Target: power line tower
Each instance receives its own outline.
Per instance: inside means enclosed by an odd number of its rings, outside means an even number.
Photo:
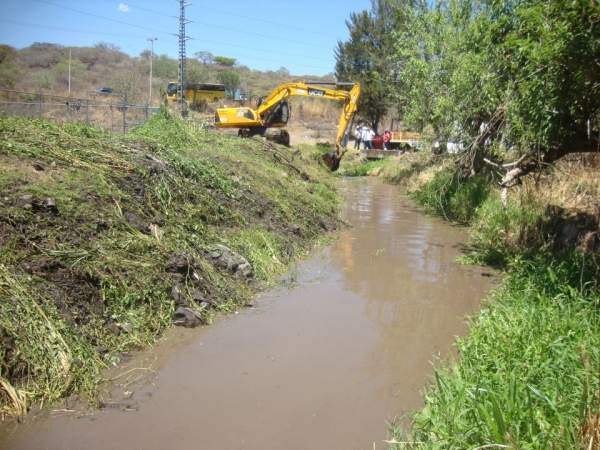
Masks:
[[[191,39],[185,35],[185,24],[192,22],[185,19],[185,7],[192,5],[192,3],[187,3],[183,0],[179,0],[180,5],[179,28],[179,81],[177,94],[182,114],[185,109],[186,111],[186,102],[184,94],[185,90],[186,62],[186,56],[185,41]]]

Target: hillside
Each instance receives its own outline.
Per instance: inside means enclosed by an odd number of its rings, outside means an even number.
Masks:
[[[30,92],[38,92],[64,94],[68,92],[69,74],[69,57],[71,57],[71,94],[85,98],[97,86],[110,86],[120,95],[127,94],[128,99],[134,103],[142,103],[147,100],[149,92],[150,58],[149,52],[144,52],[138,57],[131,57],[112,44],[99,43],[92,47],[68,47],[51,43],[35,43],[29,47],[19,50],[6,45],[0,45],[0,88],[13,89]],[[257,95],[267,94],[275,87],[290,80],[307,79],[333,80],[326,77],[318,77],[305,74],[292,75],[286,70],[264,72],[253,70],[245,66],[224,66],[217,63],[205,63],[189,56],[186,62],[188,79],[195,79],[199,82],[213,83],[218,82],[218,74],[225,71],[235,72],[240,78],[239,90]],[[178,76],[178,61],[155,53],[152,66],[152,104],[158,105],[169,81],[176,80]]]

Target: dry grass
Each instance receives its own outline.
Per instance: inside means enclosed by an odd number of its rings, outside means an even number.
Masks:
[[[15,389],[7,380],[0,378],[0,398],[3,393],[11,400],[8,402],[0,401],[0,403],[5,405],[0,411],[1,414],[24,415],[27,413],[27,406],[26,394],[24,391]]]
[[[600,155],[586,155],[588,156],[574,157],[561,161],[551,170],[545,172],[537,177],[527,180],[523,185],[523,189],[534,193],[538,200],[544,204],[552,204],[567,209],[574,209],[591,214],[595,214],[600,203]]]

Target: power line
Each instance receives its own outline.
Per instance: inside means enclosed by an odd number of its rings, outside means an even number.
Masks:
[[[59,5],[43,0],[37,0],[35,1],[53,6],[64,9],[98,18],[118,23],[150,31],[157,33],[165,34],[170,35],[174,34],[163,31],[141,26],[126,22],[117,20],[90,13]]]
[[[242,33],[272,39],[277,39],[278,41],[282,41],[322,48],[330,48],[330,46],[327,46],[298,41],[293,40],[279,37],[265,35],[257,33],[239,30],[231,28],[214,25],[209,23],[199,22],[194,21],[192,24],[197,25],[202,25],[220,29]]]
[[[225,11],[220,10],[204,6],[194,5],[196,7],[213,11],[225,14],[227,16],[234,16],[259,22],[280,26],[286,28],[298,30],[307,32],[313,34],[317,34],[321,35],[335,38],[340,40],[340,37],[318,31],[306,29],[289,25],[284,24],[251,17],[234,13],[233,12]],[[137,8],[141,10],[168,17],[174,17],[167,14],[153,10],[129,3],[127,3],[127,6]],[[120,5],[123,1],[115,0],[107,0]]]
[[[191,24],[203,25],[215,28],[247,34],[272,39],[276,39],[279,41],[283,41],[305,45],[324,48],[329,48],[331,47],[321,45],[298,41],[288,39],[274,36],[265,35],[253,32],[230,28],[203,22],[192,21]],[[128,3],[127,6],[135,8],[170,18],[176,17],[170,15]],[[281,24],[276,24],[281,26],[300,30],[315,34],[323,34]],[[116,3],[123,3],[116,0],[107,0]],[[229,14],[241,17],[246,17],[233,14]],[[260,21],[260,19],[251,19],[254,20]],[[223,11],[214,10],[221,13]],[[336,36],[328,35],[327,36],[335,37]],[[204,8],[208,10],[212,8]],[[44,0],[37,0],[42,1]]]
[[[74,29],[70,28],[58,27],[51,26],[38,24],[28,23],[17,21],[4,19],[0,19],[0,22],[10,23],[11,24],[30,27],[37,28],[80,33],[98,35],[103,35],[119,37],[145,38],[145,36],[139,35],[134,35],[114,33],[109,33],[98,31],[94,31]]]
[[[137,25],[132,23],[114,19],[68,7],[56,4],[52,2],[44,0],[37,0],[38,2],[59,8],[68,10],[93,17],[141,29],[155,33],[172,36],[173,33]],[[319,45],[271,36],[224,27],[217,26],[207,23],[199,23],[203,25],[243,33],[254,35],[271,39],[295,43],[308,46],[326,48],[328,49],[332,47]],[[25,26],[54,29],[66,31],[90,34],[94,34],[94,32],[66,28],[64,27],[52,27],[35,24],[29,24],[22,22],[3,20],[6,22]],[[293,66],[317,69],[320,70],[331,70],[328,68],[318,67],[296,63],[288,64],[268,59],[257,57],[249,57],[246,53],[242,58],[258,61],[272,62],[289,66]],[[227,45],[227,46],[260,51],[268,51],[260,49],[199,39],[203,41],[219,45]],[[127,6],[134,7],[156,14],[175,19],[178,18],[160,12],[141,7],[128,4]],[[303,58],[318,59],[324,61],[329,61],[323,58],[316,58],[312,56],[293,55],[286,52],[270,52],[291,56]],[[146,37],[125,34],[96,32],[99,35],[107,35],[127,37]],[[163,42],[174,42],[165,39]],[[109,1],[121,4],[114,0]]]

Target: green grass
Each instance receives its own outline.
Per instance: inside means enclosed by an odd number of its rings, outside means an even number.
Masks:
[[[456,341],[462,360],[444,363],[436,369],[435,377],[425,396],[425,407],[414,416],[414,429],[410,438],[397,429],[395,440],[422,443],[399,445],[392,448],[446,449],[467,448],[500,448],[525,449],[578,448],[581,441],[580,430],[591,410],[598,412],[598,369],[600,362],[600,312],[598,308],[599,288],[591,282],[595,268],[591,264],[584,268],[584,280],[589,280],[582,290],[571,274],[582,271],[579,256],[575,254],[561,261],[544,259],[530,261],[515,259],[510,266],[510,273],[481,312],[472,318],[468,337]]]
[[[340,175],[351,176],[366,176],[374,170],[384,171],[394,164],[394,160],[390,158],[383,158],[385,159],[373,160],[364,162],[360,160],[350,162],[342,163],[342,166],[339,171]]]
[[[462,223],[467,223],[471,221],[480,205],[488,198],[491,189],[489,177],[483,174],[472,178],[467,178],[456,172],[450,166],[444,170],[437,173],[431,182],[421,189],[412,193],[411,197],[422,205],[449,219]]]
[[[226,313],[244,304],[257,291],[273,284],[297,258],[307,255],[313,244],[327,239],[326,232],[341,227],[338,217],[340,204],[331,175],[316,157],[294,159],[290,151],[258,139],[245,140],[209,131],[204,124],[177,118],[163,111],[124,137],[78,124],[60,126],[31,119],[0,117],[0,294],[0,408],[5,411],[48,402],[75,393],[94,399],[102,368],[119,359],[119,354],[148,345],[170,325],[175,305],[170,293],[175,283],[183,283],[189,291],[200,290],[212,307],[201,310],[208,324],[216,313]],[[206,256],[214,244],[223,244],[245,257],[254,268],[251,281],[214,267]],[[181,255],[189,264],[182,271],[174,270],[170,261]]]
[[[481,311],[468,320],[470,327],[468,337],[456,340],[461,359],[437,361],[435,375],[424,393],[424,408],[410,416],[412,429],[393,428],[394,449],[481,449],[485,448],[544,449],[590,448],[599,413],[600,313],[597,258],[578,249],[553,251],[552,218],[542,204],[525,190],[510,195],[506,210],[502,206],[498,190],[493,189],[487,177],[461,178],[450,167],[438,171],[431,181],[411,197],[441,216],[470,225],[471,231],[471,253],[461,258],[459,262],[491,264],[503,268],[506,274],[501,284],[483,304]]]

